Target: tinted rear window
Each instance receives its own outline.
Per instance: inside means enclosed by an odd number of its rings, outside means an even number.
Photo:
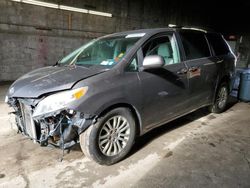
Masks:
[[[209,33],[211,34],[207,34],[207,37],[210,44],[213,49],[216,56],[224,55],[229,53],[230,51],[228,46],[222,36],[219,34]]]
[[[207,41],[204,34],[199,32],[191,31],[182,31],[181,30],[180,35],[184,49],[186,56],[186,58],[187,60],[201,58],[210,56],[210,52]]]

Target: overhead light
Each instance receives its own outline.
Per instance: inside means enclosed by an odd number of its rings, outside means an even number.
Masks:
[[[29,4],[45,7],[58,9],[63,10],[71,11],[81,13],[86,13],[94,15],[102,16],[107,17],[112,17],[112,14],[110,13],[102,12],[98,11],[94,11],[86,9],[79,8],[68,6],[62,5],[51,3],[44,2],[36,0],[9,0],[15,2],[19,2]]]
[[[112,17],[112,14],[98,11],[94,11],[90,10],[87,12],[90,14],[97,15],[101,16]]]
[[[88,10],[86,9],[77,8],[68,6],[60,5],[59,4],[59,9],[63,10],[67,10],[70,11],[84,13],[88,13]]]
[[[44,2],[33,0],[21,0],[21,2],[29,4],[41,6],[50,8],[54,8],[58,9],[58,4],[56,4]]]
[[[132,33],[134,34],[129,34],[124,38],[131,38],[138,37],[142,37],[146,34],[144,33]]]
[[[177,27],[177,25],[173,24],[168,24],[168,27]]]

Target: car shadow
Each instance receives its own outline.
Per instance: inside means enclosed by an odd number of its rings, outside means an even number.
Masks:
[[[209,114],[210,113],[207,108],[207,106],[196,111],[184,116],[170,122],[162,125],[137,138],[137,139],[131,152],[130,151],[130,155],[132,155],[140,150],[149,144],[154,140],[161,136],[174,130],[189,123],[198,119]]]
[[[130,156],[137,152],[146,146],[159,137],[176,129],[194,121],[200,118],[208,115],[211,113],[208,109],[208,107],[204,107],[200,109],[198,109],[198,110],[179,118],[163,125],[150,131],[144,135],[137,138],[137,139],[129,155]],[[228,106],[226,110],[228,110],[239,101],[236,98],[230,97]]]

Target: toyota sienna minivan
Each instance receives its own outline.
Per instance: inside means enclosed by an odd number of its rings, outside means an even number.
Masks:
[[[225,111],[230,91],[230,81],[234,73],[235,57],[222,35],[216,33],[194,28],[160,28],[122,32],[109,35],[95,39],[79,48],[60,60],[55,65],[38,69],[30,72],[17,80],[11,85],[6,97],[6,101],[14,110],[17,126],[19,131],[42,146],[50,144],[57,146],[63,149],[69,148],[75,144],[80,143],[81,148],[86,156],[100,164],[111,165],[123,159],[130,151],[137,136],[143,135],[150,130],[207,105],[212,112],[219,113]]]

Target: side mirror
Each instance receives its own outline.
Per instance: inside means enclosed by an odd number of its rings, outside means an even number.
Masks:
[[[155,69],[163,67],[165,63],[163,57],[158,55],[149,55],[151,56],[146,56],[143,61],[143,68],[144,70],[149,69]]]

